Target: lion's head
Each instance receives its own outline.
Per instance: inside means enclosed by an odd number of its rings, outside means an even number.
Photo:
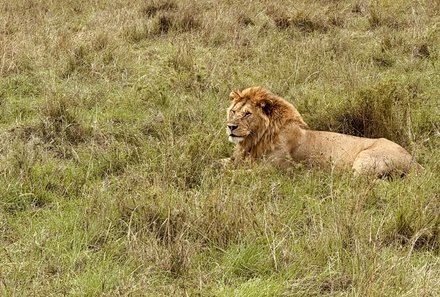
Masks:
[[[237,143],[245,143],[254,144],[260,140],[264,134],[274,134],[287,121],[297,122],[297,124],[306,129],[307,125],[303,120],[301,116],[292,104],[273,94],[269,91],[261,87],[253,87],[238,91],[234,91],[230,93],[231,104],[227,110],[227,132],[230,142]]]

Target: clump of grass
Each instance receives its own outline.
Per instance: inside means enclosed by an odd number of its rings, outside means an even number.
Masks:
[[[322,15],[318,15],[314,16],[309,13],[311,12],[303,11],[298,11],[290,14],[281,8],[271,6],[268,10],[267,13],[274,22],[276,27],[280,30],[285,30],[289,28],[295,28],[301,32],[306,33],[318,32],[323,33],[327,32],[332,25],[342,25],[342,20],[334,15],[328,19],[326,18],[322,18]]]
[[[324,22],[320,19],[315,20],[306,14],[300,12],[295,15],[295,16],[291,21],[293,25],[301,31],[307,33],[313,32],[315,31],[322,32],[326,32],[328,29],[328,25],[324,20]]]
[[[156,16],[157,14],[161,12],[171,11],[175,11],[179,8],[178,7],[176,3],[172,1],[154,1],[146,3],[141,9],[140,12],[144,15],[149,18]]]
[[[432,197],[417,197],[417,201],[414,200],[409,202],[409,205],[402,205],[395,210],[394,215],[385,226],[384,234],[382,239],[385,244],[403,247],[408,247],[413,250],[432,251],[436,253],[440,253],[440,218],[432,218],[432,214],[438,213],[440,209],[440,205],[437,200],[437,196],[435,195]]]
[[[367,4],[363,1],[357,1],[353,3],[351,7],[351,12],[362,15],[366,14],[366,13],[368,9]]]
[[[255,23],[252,19],[252,18],[246,15],[242,14],[241,13],[238,17],[238,23],[243,26],[247,27],[248,26],[254,26],[255,24]]]
[[[35,69],[34,62],[31,56],[27,53],[17,53],[15,48],[6,48],[6,46],[3,46],[4,52],[0,60],[0,77],[6,77],[11,75],[15,75],[23,73],[28,73]]]
[[[49,150],[53,150],[60,157],[71,157],[71,148],[85,141],[91,137],[91,129],[86,127],[79,119],[75,105],[72,98],[68,97],[54,95],[46,100],[46,102],[40,106],[38,112],[39,116],[37,121],[24,125],[19,126],[11,130],[10,133],[16,134],[22,139],[26,141],[37,139],[43,142]]]
[[[357,136],[376,138],[385,137],[406,146],[410,144],[413,140],[409,132],[414,127],[408,126],[412,124],[408,119],[410,115],[408,107],[419,94],[413,90],[417,90],[391,81],[387,83],[383,83],[371,88],[360,90],[355,98],[349,101],[349,106],[345,105],[333,113],[330,118],[326,117],[322,117],[320,122],[314,123],[317,129],[330,130]]]
[[[196,251],[196,245],[191,247],[185,239],[188,238],[190,220],[189,213],[182,209],[177,209],[174,204],[173,196],[172,192],[168,192],[171,196],[164,201],[161,196],[165,191],[150,189],[147,192],[147,197],[127,197],[118,201],[118,208],[123,227],[134,240],[152,240],[161,248],[162,259],[154,259],[163,270],[169,273],[174,277],[178,277],[186,274],[189,263],[190,255]]]
[[[250,244],[245,247],[239,245],[235,247],[233,245],[224,256],[224,261],[227,271],[225,277],[237,277],[247,279],[252,279],[257,277],[261,277],[269,273],[274,268],[272,258],[270,253],[265,246],[261,247],[256,243]]]
[[[320,293],[323,294],[348,291],[352,285],[353,281],[350,277],[346,276],[341,276],[337,277],[338,276],[324,280],[320,286]]]
[[[396,10],[401,8],[396,8],[391,6],[385,7],[386,5],[385,3],[383,6],[379,5],[370,5],[368,12],[368,22],[371,29],[375,29],[381,27],[388,27],[392,29],[397,29],[406,26],[405,22],[398,18],[396,18]]]
[[[108,47],[108,46],[110,43],[110,39],[107,33],[102,33],[101,31],[95,38],[93,43],[93,47],[95,51],[101,51]]]
[[[389,235],[385,237],[384,242],[390,244],[396,244],[400,246],[409,246],[415,250],[430,250],[438,252],[440,251],[440,222],[433,222],[430,226],[420,230],[416,230],[413,225],[409,220],[415,218],[407,218],[400,214],[396,219],[394,226],[388,230]]]
[[[197,29],[201,27],[201,22],[197,16],[197,8],[193,7],[189,7],[177,13],[165,13],[158,15],[152,25],[151,31],[150,31],[152,35],[161,35],[169,33],[170,31],[181,32],[190,32]]]
[[[417,46],[413,49],[413,53],[414,57],[422,59],[427,59],[431,57],[431,51],[429,48],[428,44],[424,43],[421,44]]]
[[[67,60],[64,66],[59,73],[62,78],[67,78],[72,75],[76,72],[86,69],[90,64],[90,49],[86,45],[82,44],[74,48],[71,53],[67,56]]]
[[[43,140],[48,143],[56,143],[67,142],[68,144],[75,145],[85,141],[88,137],[90,135],[88,130],[81,124],[76,113],[74,104],[72,104],[72,98],[61,97],[61,98],[53,100],[49,100],[41,107],[40,112],[43,119],[38,128],[35,132],[41,135]]]
[[[195,65],[195,61],[194,52],[190,49],[185,48],[181,48],[176,52],[174,56],[173,56],[169,59],[169,63],[176,71],[181,72],[194,72]]]
[[[136,43],[137,43],[149,37],[148,31],[146,25],[140,26],[133,25],[124,29],[123,35],[125,39],[131,42]]]
[[[179,9],[175,3],[167,2],[162,4],[149,6],[142,10],[143,14],[147,15],[150,19],[148,22],[126,28],[124,32],[125,37],[132,42],[138,42],[153,37],[163,36],[172,32],[177,33],[191,32],[200,28],[202,25],[201,19],[199,17],[198,8],[193,5]]]
[[[379,53],[381,54],[375,54],[372,58],[373,63],[377,66],[381,68],[388,68],[392,66],[395,62],[392,57],[388,54],[384,53]]]
[[[161,191],[154,191],[154,189],[147,192],[147,197],[140,200],[133,197],[128,199],[119,200],[119,210],[121,214],[121,219],[129,225],[130,231],[140,236],[145,235],[151,235],[163,245],[169,245],[178,240],[184,230],[188,220],[187,215],[183,210],[178,210],[171,204],[172,200],[168,199],[167,201],[158,201],[160,198]]]
[[[11,100],[6,100],[6,97],[11,94],[18,96],[16,97],[29,98],[35,98],[41,96],[44,88],[43,81],[40,77],[32,75],[14,75],[7,80],[2,86],[2,94],[4,104]]]

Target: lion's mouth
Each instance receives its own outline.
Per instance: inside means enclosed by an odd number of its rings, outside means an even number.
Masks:
[[[242,142],[244,139],[244,137],[238,136],[235,135],[231,133],[232,134],[229,134],[228,140],[231,142],[236,144]]]

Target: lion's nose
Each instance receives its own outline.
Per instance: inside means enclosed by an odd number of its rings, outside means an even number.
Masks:
[[[229,128],[230,132],[231,132],[237,128],[238,126],[239,125],[232,124],[228,124],[227,127]]]

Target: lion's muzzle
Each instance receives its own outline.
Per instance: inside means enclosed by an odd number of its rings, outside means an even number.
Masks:
[[[237,135],[233,132],[238,128],[238,125],[234,124],[227,124],[227,128],[228,140],[231,142],[236,144],[244,140],[244,137]]]
[[[238,128],[238,125],[232,124],[227,124],[227,126],[229,130],[229,134],[232,134],[234,129]]]

